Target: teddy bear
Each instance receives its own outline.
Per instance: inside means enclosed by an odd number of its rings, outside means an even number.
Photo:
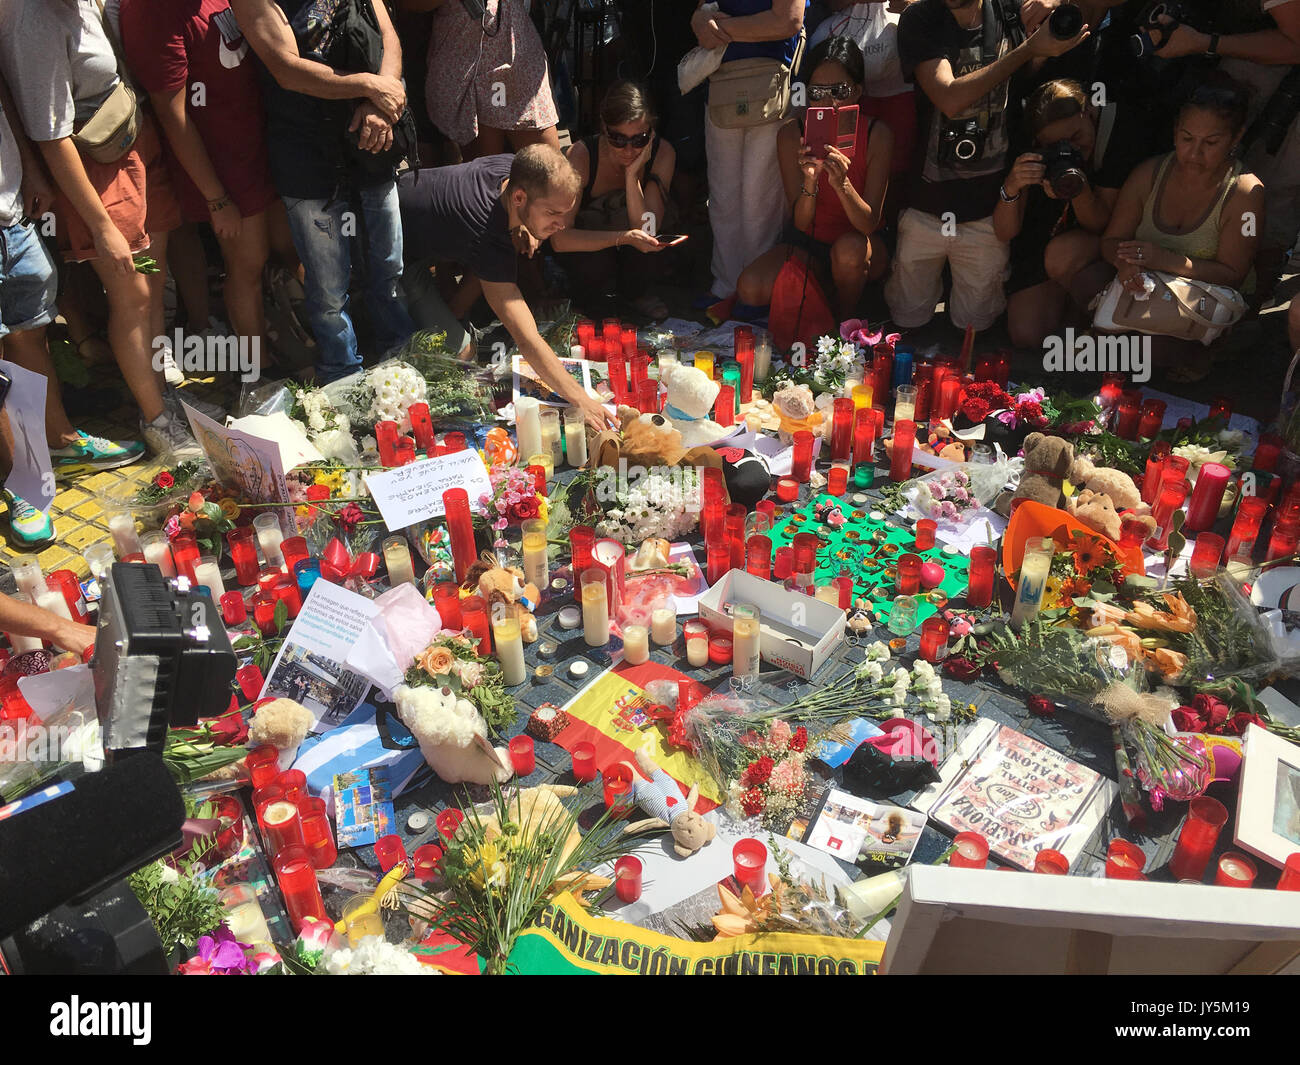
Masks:
[[[682,446],[689,448],[709,444],[727,435],[727,428],[710,419],[711,414],[721,386],[698,368],[678,362],[667,361],[661,369],[660,382],[664,385],[666,392],[663,414],[680,433]]]
[[[504,783],[513,774],[505,747],[492,748],[487,739],[486,723],[474,704],[446,687],[413,686],[402,684],[394,690],[393,697],[398,717],[416,739],[425,760],[439,778],[446,783],[468,782],[477,784]]]
[[[723,461],[712,448],[705,446],[684,447],[681,434],[671,420],[661,414],[646,414],[632,407],[619,406],[620,431],[608,430],[599,434],[589,452],[588,467],[594,470],[603,467],[627,470],[638,467],[649,469],[674,465],[723,467]]]
[[[1075,519],[1088,528],[1113,540],[1118,540],[1121,529],[1121,519],[1111,498],[1103,493],[1084,488],[1076,492],[1067,502],[1066,509]]]
[[[668,774],[653,762],[648,747],[644,746],[636,753],[637,771],[634,775],[633,796],[635,803],[654,816],[627,826],[624,832],[631,834],[655,828],[669,829],[674,841],[674,850],[679,857],[689,857],[716,837],[716,826],[693,811],[700,792],[697,785],[692,785],[688,794],[683,797],[679,786]]]
[[[821,433],[825,415],[817,408],[811,389],[806,385],[790,384],[774,393],[772,404],[779,420],[778,436],[782,443],[790,443],[794,433],[803,430],[811,431],[816,435]]]
[[[286,698],[275,698],[259,704],[249,722],[248,744],[250,748],[270,744],[281,751],[280,762],[282,770],[292,766],[298,748],[316,720],[311,711],[296,701]]]
[[[540,592],[536,585],[527,581],[523,570],[517,567],[503,568],[493,554],[485,552],[469,569],[463,587],[479,594],[488,605],[488,618],[514,617],[518,620],[523,643],[532,643],[538,639],[538,627],[533,611],[540,600]]]
[[[1088,458],[1080,456],[1075,459],[1069,474],[1069,481],[1078,488],[1109,496],[1116,513],[1138,508],[1141,503],[1141,494],[1130,476],[1119,470],[1108,467],[1097,467]]]
[[[1068,478],[1075,464],[1074,449],[1070,442],[1062,438],[1035,432],[1026,437],[1023,445],[1024,469],[1017,487],[1007,504],[1016,499],[1028,499],[1053,508],[1061,508],[1064,500],[1063,483]]]

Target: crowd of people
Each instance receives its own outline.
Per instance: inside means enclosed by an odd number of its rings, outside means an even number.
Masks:
[[[56,472],[69,475],[130,463],[148,451],[183,458],[197,454],[176,390],[185,380],[164,327],[164,284],[173,279],[188,333],[246,336],[269,356],[263,291],[270,268],[300,277],[319,383],[343,377],[421,329],[442,330],[464,358],[474,357],[474,311],[483,299],[545,382],[604,427],[608,413],[576,386],[539,334],[531,303],[557,275],[538,268],[549,257],[580,308],[611,298],[653,320],[668,315],[658,282],[681,275],[685,221],[707,199],[711,283],[696,304],[717,318],[780,321],[817,299],[833,321],[856,315],[870,289],[899,329],[923,327],[943,302],[954,326],[986,330],[1003,317],[1014,345],[1034,348],[1069,325],[1090,327],[1097,298],[1111,288],[1142,296],[1151,272],[1235,291],[1254,309],[1270,297],[1300,230],[1300,0],[1240,0],[1156,6],[1143,0],[734,0],[665,2],[648,13],[655,79],[611,77],[588,128],[562,129],[553,83],[560,58],[543,44],[527,0],[103,0],[0,0],[0,337],[4,358],[48,377],[46,431]],[[80,357],[114,359],[140,413],[140,441],[109,441],[79,430],[64,409],[46,337],[59,314]],[[1170,336],[1157,355],[1185,382],[1209,374],[1214,350]],[[46,515],[10,495],[11,538],[35,546],[54,536]],[[661,74],[682,60],[707,72],[687,93]],[[208,307],[208,268],[223,276],[224,323]],[[1289,341],[1300,347],[1300,315],[1292,303]],[[708,184],[690,178],[702,160]]]

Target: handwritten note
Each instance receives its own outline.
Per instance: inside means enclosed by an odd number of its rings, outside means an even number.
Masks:
[[[297,528],[295,512],[291,504],[279,447],[277,443],[240,430],[223,426],[181,401],[192,431],[217,477],[222,483],[237,488],[242,499],[250,502],[285,503],[278,511],[278,518],[286,535],[296,534]]]
[[[365,475],[366,484],[389,530],[395,531],[444,514],[443,492],[449,488],[462,487],[467,491],[472,509],[478,509],[479,496],[492,492],[487,470],[478,452],[469,449],[453,454],[426,459],[380,473]]]

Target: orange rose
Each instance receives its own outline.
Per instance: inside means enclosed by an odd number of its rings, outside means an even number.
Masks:
[[[417,658],[417,664],[427,673],[432,676],[442,675],[449,673],[454,659],[452,652],[444,646],[431,646]]]

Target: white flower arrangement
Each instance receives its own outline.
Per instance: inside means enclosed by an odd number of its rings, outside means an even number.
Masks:
[[[849,376],[858,376],[851,372],[864,366],[859,348],[851,342],[840,338],[826,335],[818,338],[816,342],[816,358],[813,370],[814,380],[824,388],[839,388]]]
[[[620,498],[621,505],[608,510],[596,526],[600,536],[616,539],[625,544],[639,544],[652,537],[673,540],[690,531],[698,522],[698,489],[692,478],[683,478],[680,469],[653,470],[629,489],[625,499]]]
[[[1236,466],[1234,456],[1225,448],[1214,450],[1197,444],[1183,444],[1173,448],[1172,454],[1188,459],[1189,467],[1187,475],[1189,481],[1194,485],[1196,481],[1202,466],[1208,462],[1221,464],[1232,470]]]
[[[354,948],[344,947],[327,951],[322,960],[323,970],[330,975],[434,975],[435,970],[421,963],[409,952],[376,935],[363,938]]]
[[[882,641],[876,641],[865,648],[865,657],[868,662],[885,662],[889,660],[891,656],[891,652],[888,644]]]
[[[374,421],[393,421],[398,423],[399,432],[407,432],[411,428],[408,413],[410,404],[427,401],[427,384],[423,376],[411,366],[400,362],[390,362],[369,372],[365,381],[374,394],[368,416]]]

